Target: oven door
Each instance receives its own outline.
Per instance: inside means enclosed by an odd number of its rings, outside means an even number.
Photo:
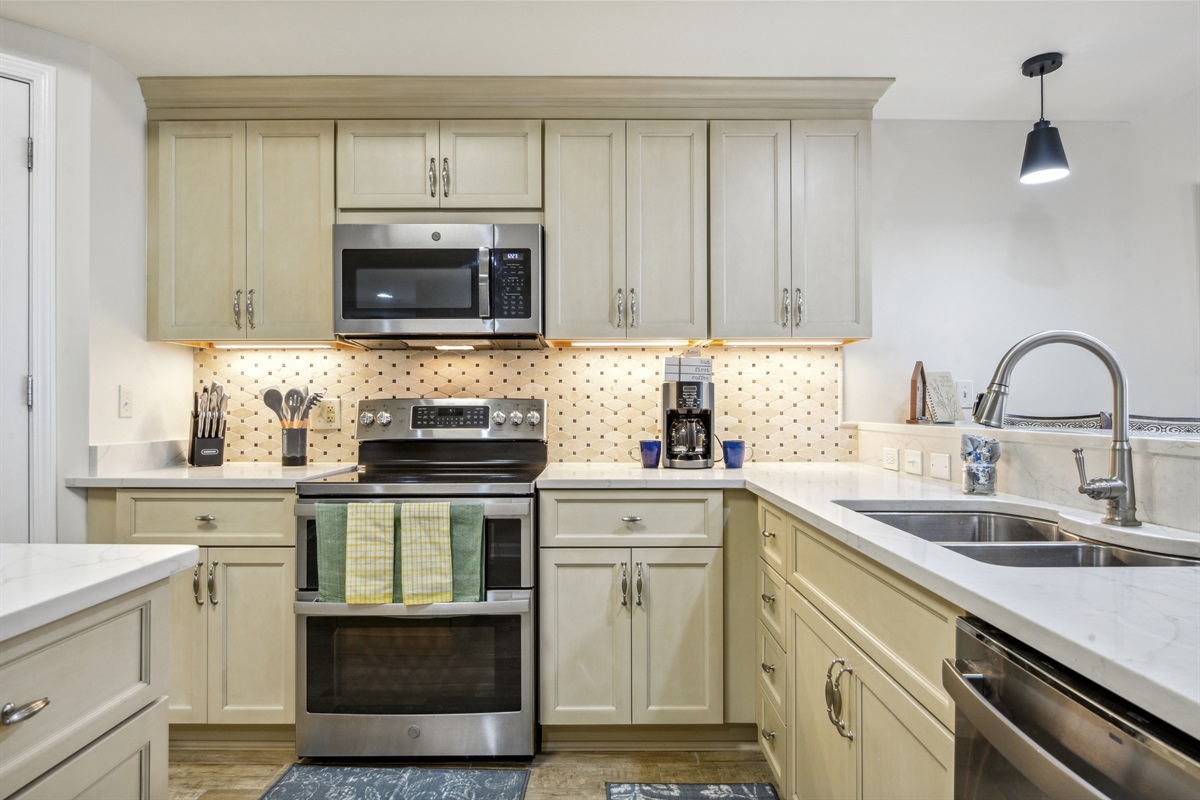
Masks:
[[[485,602],[432,604],[412,608],[399,604],[353,605],[318,602],[312,592],[299,592],[294,606],[297,619],[297,756],[306,757],[532,756],[535,736],[532,590],[489,591]]]

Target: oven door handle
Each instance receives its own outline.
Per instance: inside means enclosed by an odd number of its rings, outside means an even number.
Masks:
[[[974,684],[983,681],[983,676],[975,674],[963,674],[953,659],[944,659],[942,666],[943,684],[954,701],[957,709],[1001,755],[1030,781],[1049,796],[1056,798],[1085,798],[1089,800],[1103,800],[1107,797],[1044,749],[990,703]]]
[[[449,501],[453,504],[482,504],[485,518],[502,518],[526,516],[531,512],[531,500],[488,500],[483,498],[473,499],[456,499]],[[316,517],[316,502],[295,502],[294,507],[294,517],[306,519]],[[349,501],[347,502],[391,502],[399,504],[412,501],[402,498],[391,498],[387,500],[374,501],[365,499]],[[338,501],[344,504],[348,501]]]
[[[532,607],[531,600],[527,597],[519,599],[479,602],[434,603],[430,604],[407,606],[403,604],[352,604],[300,601],[294,602],[294,610],[297,616],[379,617],[408,618],[423,617],[501,616],[528,613]]]

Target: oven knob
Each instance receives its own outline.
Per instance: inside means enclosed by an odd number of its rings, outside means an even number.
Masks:
[[[523,422],[524,418],[523,414],[518,411],[514,411],[510,413],[508,420],[515,426],[519,425]]]
[[[380,425],[385,427],[390,425],[392,421],[392,416],[387,412],[380,412],[378,415],[377,420]]]
[[[506,422],[507,418],[503,411],[497,411],[493,413],[491,418],[493,423],[498,426],[502,425]]]
[[[370,411],[361,413],[359,419],[359,423],[365,427],[371,426],[376,421],[374,416]]]
[[[536,426],[541,420],[541,415],[536,411],[531,411],[527,414],[526,419],[527,423],[532,426]]]

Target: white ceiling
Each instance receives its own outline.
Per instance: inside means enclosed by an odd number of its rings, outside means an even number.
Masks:
[[[1019,66],[1027,58],[1049,50],[1065,53],[1065,67],[1046,79],[1046,116],[1053,121],[1131,120],[1200,86],[1200,0],[942,0],[938,1],[798,0],[601,0],[443,0],[431,2],[369,0],[0,0],[1,17],[94,44],[136,76],[231,75],[592,75],[892,77],[897,80],[875,108],[879,119],[1034,120],[1039,108],[1036,82],[1021,75]]]

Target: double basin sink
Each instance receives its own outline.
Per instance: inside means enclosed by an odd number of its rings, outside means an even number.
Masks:
[[[859,513],[971,558],[994,565],[1018,567],[1145,567],[1200,566],[1199,560],[1157,554],[1092,542],[1061,530],[1055,522],[994,511],[960,510],[867,510],[855,507]]]

